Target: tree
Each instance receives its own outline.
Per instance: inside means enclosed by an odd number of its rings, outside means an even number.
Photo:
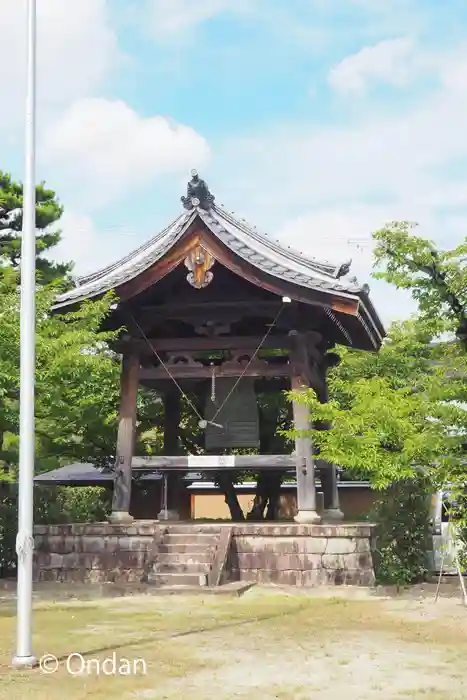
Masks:
[[[383,279],[399,288],[409,289],[418,304],[422,318],[433,319],[442,314],[445,322],[445,329],[452,329],[467,351],[467,239],[455,249],[444,251],[437,250],[433,242],[411,234],[414,226],[406,222],[395,222],[377,231],[373,235],[376,245],[374,252],[375,266],[384,265],[384,269],[376,273],[374,277]]]
[[[466,308],[467,278],[465,264],[467,250],[465,244],[450,251],[437,251],[433,243],[412,235],[412,227],[406,223],[395,223],[375,233],[375,266],[380,268],[374,275],[400,288],[409,289],[419,305],[419,314],[409,321],[392,325],[380,352],[375,354],[357,352],[344,348],[338,349],[343,362],[329,374],[329,404],[320,404],[313,391],[294,397],[309,404],[314,422],[329,421],[330,430],[312,429],[312,438],[322,458],[356,473],[365,474],[375,487],[386,491],[378,512],[380,527],[380,569],[396,583],[413,581],[420,577],[426,566],[423,523],[427,524],[427,494],[448,485],[459,503],[466,492],[467,462],[465,456],[467,427],[466,392],[467,361]],[[466,510],[458,507],[453,517],[461,527],[466,525]],[[415,505],[422,510],[413,513]]]
[[[465,441],[467,422],[465,377],[467,372],[466,333],[467,273],[466,268],[467,242],[450,251],[438,251],[432,242],[413,235],[413,226],[405,222],[395,222],[375,233],[374,265],[380,269],[374,275],[398,287],[410,290],[419,307],[418,318],[392,326],[380,352],[376,354],[360,353],[345,349],[339,350],[343,361],[329,376],[331,402],[327,405],[321,405],[312,391],[303,398],[309,403],[315,420],[331,420],[332,428],[327,431],[313,430],[313,438],[323,457],[348,469],[363,469],[377,486],[386,486],[398,480],[411,478],[422,472],[430,477],[433,484],[462,483],[466,482]]]
[[[36,262],[38,284],[47,284],[58,279],[66,278],[72,267],[71,263],[56,263],[43,256],[61,241],[61,233],[59,229],[50,230],[51,226],[59,221],[63,213],[63,209],[58,200],[55,192],[47,188],[43,182],[36,187],[36,227],[37,231],[36,240],[37,257]],[[0,264],[2,268],[9,267],[17,270],[20,264],[21,248],[21,234],[23,222],[23,185],[12,180],[9,174],[0,171]]]
[[[119,380],[119,362],[117,357],[109,351],[107,344],[114,334],[100,331],[102,321],[109,311],[110,297],[83,305],[78,311],[64,315],[49,313],[54,297],[54,288],[40,287],[37,293],[36,358],[36,467],[40,471],[57,465],[58,460],[81,460],[102,464],[110,462],[115,449]],[[0,325],[0,436],[1,458],[4,463],[11,466],[14,475],[18,451],[19,411],[19,298],[16,273],[10,269],[0,279],[0,312],[2,321]]]
[[[428,320],[416,319],[395,325],[389,330],[387,339],[378,355],[338,348],[343,362],[329,373],[330,402],[322,405],[313,391],[293,396],[308,403],[314,421],[328,421],[332,424],[329,430],[312,429],[312,439],[322,458],[349,470],[357,470],[367,476],[375,487],[384,488],[398,481],[417,478],[421,475],[435,484],[444,485],[447,481],[458,480],[464,471],[463,458],[464,435],[467,428],[467,412],[459,403],[464,393],[464,383],[461,377],[467,369],[466,357],[459,343],[448,342],[432,344],[433,334],[439,325]]]

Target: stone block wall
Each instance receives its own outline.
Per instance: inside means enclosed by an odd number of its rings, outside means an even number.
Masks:
[[[49,526],[41,525],[35,527],[34,579],[40,581],[84,582],[98,583],[109,582],[140,582],[146,565],[161,529],[156,521],[140,521],[130,525],[118,525],[107,523],[58,525]]]
[[[258,525],[249,524],[235,526],[230,558],[230,575],[232,579],[287,585],[309,586],[326,585],[352,585],[373,586],[375,581],[372,555],[372,533],[375,526],[364,524],[303,525]]]
[[[371,546],[373,526],[366,524],[331,524],[327,525],[261,524],[225,524],[232,529],[231,542],[223,580],[305,586],[330,585],[354,585],[371,586],[375,583]],[[89,582],[95,583],[112,582],[140,582],[147,567],[163,541],[164,534],[178,526],[152,521],[136,521],[130,525],[118,525],[106,523],[35,526],[35,552],[34,577],[36,581]],[[193,524],[188,527],[196,539],[197,532],[206,533],[210,526]],[[212,526],[217,534],[223,526],[217,523]],[[190,535],[185,535],[188,544]]]

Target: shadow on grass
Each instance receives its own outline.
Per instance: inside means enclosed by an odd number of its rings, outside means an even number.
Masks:
[[[204,626],[184,631],[166,635],[150,634],[137,638],[128,640],[124,643],[95,648],[79,652],[73,651],[74,654],[79,653],[83,658],[92,657],[107,652],[115,652],[124,648],[128,648],[136,646],[143,646],[156,642],[167,641],[172,639],[183,638],[193,635],[201,634],[221,630],[236,628],[252,624],[259,622],[282,618],[300,613],[302,608],[286,611],[229,622],[208,626]],[[57,662],[65,662],[69,657],[70,653],[66,653],[57,657]]]

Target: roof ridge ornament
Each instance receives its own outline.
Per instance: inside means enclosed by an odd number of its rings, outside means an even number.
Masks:
[[[187,189],[187,193],[186,197],[181,196],[181,200],[185,209],[191,211],[196,208],[200,208],[206,211],[209,211],[214,203],[215,197],[211,194],[205,181],[199,177],[198,173],[194,168],[191,172],[192,179],[188,182]]]

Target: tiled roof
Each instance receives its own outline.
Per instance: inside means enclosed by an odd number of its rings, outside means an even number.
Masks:
[[[78,279],[75,288],[63,293],[57,300],[56,309],[115,289],[142,273],[165,255],[183,235],[197,216],[217,238],[234,253],[263,272],[298,286],[328,292],[355,295],[361,292],[362,288],[355,280],[343,279],[344,275],[349,271],[350,263],[338,265],[309,258],[272,240],[244,222],[239,220],[219,206],[214,205],[207,211],[199,207],[190,212],[184,212],[169,226],[138,249],[115,263],[95,273]]]
[[[109,470],[102,470],[89,463],[75,463],[34,476],[34,482],[40,484],[47,485],[72,483],[93,484],[99,485],[113,483],[114,479],[114,473]],[[152,481],[162,479],[162,473],[150,473],[138,475],[138,481]],[[182,478],[190,482],[197,481],[201,478],[201,474],[193,472],[189,472]]]

